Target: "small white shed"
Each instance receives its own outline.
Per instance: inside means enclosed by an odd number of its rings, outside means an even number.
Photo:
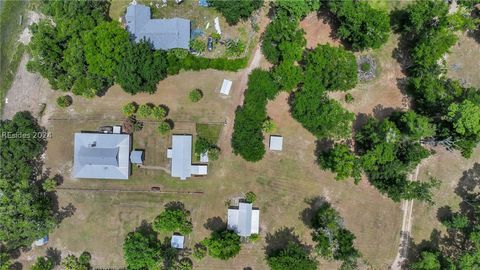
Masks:
[[[173,235],[171,239],[171,247],[178,249],[183,249],[184,247],[184,236],[180,235]]]
[[[228,96],[230,92],[232,84],[232,81],[225,79],[224,78],[220,92],[222,94]]]
[[[283,147],[283,137],[281,136],[271,135],[270,138],[269,149],[271,150],[278,151],[282,151]]]

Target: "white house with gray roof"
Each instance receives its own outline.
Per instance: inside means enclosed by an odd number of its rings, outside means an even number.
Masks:
[[[207,175],[208,171],[207,165],[203,164],[192,164],[192,135],[172,135],[172,148],[167,150],[167,157],[171,159],[171,177],[178,177],[182,180],[185,180],[193,175]]]
[[[161,19],[152,19],[150,8],[144,5],[133,3],[127,7],[127,11],[125,17],[126,27],[136,42],[138,42],[144,39],[149,40],[153,45],[155,49],[167,50],[175,48],[189,49],[190,33],[190,20],[181,18]]]
[[[240,202],[238,207],[229,207],[227,215],[227,228],[236,232],[240,236],[244,237],[248,237],[252,234],[259,234],[259,209],[253,208],[252,203],[246,203]]]
[[[74,165],[72,174],[74,178],[116,179],[122,179],[127,180],[130,174],[130,135],[126,134],[100,133],[74,133]]]

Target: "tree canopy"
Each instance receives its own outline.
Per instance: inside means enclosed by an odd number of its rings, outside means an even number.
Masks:
[[[124,255],[125,261],[127,265],[127,269],[156,269],[158,266],[162,258],[160,247],[161,243],[157,239],[157,235],[151,232],[137,231],[128,233],[126,237],[123,245]]]
[[[299,0],[295,1],[289,0],[278,0],[274,2],[277,13],[295,18],[301,18],[305,16],[310,12],[318,10],[320,7],[320,0]]]
[[[353,49],[360,50],[371,48],[377,49],[388,40],[390,29],[390,19],[387,11],[377,9],[372,7],[369,2],[352,0],[333,0],[328,2],[328,6],[331,12],[336,16],[340,23],[340,26],[337,31],[337,35],[352,45]]]
[[[267,257],[267,262],[272,270],[288,270],[292,269],[301,270],[316,270],[318,264],[316,260],[310,256],[310,252],[304,247],[299,244],[294,243],[290,242],[286,247],[275,252]]]
[[[44,132],[33,117],[27,112],[19,112],[10,120],[0,121],[0,134],[6,134],[7,138],[0,140],[0,238],[0,242],[5,243],[8,249],[14,249],[19,247],[28,246],[34,241],[47,235],[55,226],[57,222],[53,212],[53,202],[51,197],[46,195],[46,191],[42,188],[41,181],[36,180],[41,173],[41,166],[40,157],[46,143],[44,136],[38,136],[39,132]]]
[[[343,144],[335,144],[333,148],[321,154],[319,158],[319,162],[320,166],[324,169],[330,169],[331,171],[336,173],[336,180],[342,180],[348,177],[353,177],[356,183],[361,180],[361,164],[359,159],[355,155],[349,148],[349,147]]]
[[[214,231],[209,238],[204,239],[202,242],[203,245],[207,247],[209,256],[223,260],[227,260],[231,258],[236,256],[240,252],[241,246],[240,237],[234,231],[226,230],[221,231]]]
[[[227,21],[230,25],[234,25],[238,23],[242,19],[248,19],[252,14],[256,10],[260,8],[263,4],[263,0],[238,0],[234,1],[214,0],[208,0],[209,5],[214,8],[221,12]]]
[[[189,220],[190,213],[183,209],[171,209],[167,208],[158,216],[154,219],[153,224],[153,229],[158,232],[179,232],[184,235],[189,234],[192,230],[192,224]]]
[[[305,63],[304,70],[305,77],[304,82],[304,88],[312,89],[324,89],[330,91],[345,91],[354,87],[357,83],[357,65],[355,57],[352,53],[342,48],[334,47],[328,45],[319,45],[313,50],[308,52],[304,60]]]

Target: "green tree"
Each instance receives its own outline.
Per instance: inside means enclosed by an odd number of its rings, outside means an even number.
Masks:
[[[10,268],[12,265],[12,261],[10,255],[5,251],[1,249],[0,250],[0,270],[10,270]],[[1,245],[0,248],[2,248]]]
[[[328,6],[331,12],[336,16],[340,23],[340,27],[337,31],[337,35],[351,44],[354,49],[361,50],[371,48],[378,48],[388,40],[390,29],[390,19],[388,13],[384,10],[374,9],[368,2],[351,0],[334,0],[332,1],[328,1]]]
[[[447,22],[446,19],[448,12],[448,5],[445,1],[429,0],[417,0],[409,5],[404,9],[406,17],[401,26],[401,30],[409,33],[414,36],[419,36],[430,30],[434,26],[438,29],[445,27]]]
[[[349,147],[343,144],[335,144],[333,148],[326,152],[322,153],[319,157],[319,162],[320,166],[324,169],[328,169],[337,174],[335,179],[340,180],[346,179],[348,177],[353,177],[357,184],[361,179],[361,164],[359,159],[355,155],[349,148]]]
[[[154,232],[138,231],[128,233],[124,241],[123,247],[124,257],[125,261],[127,265],[127,269],[158,269],[158,268],[162,258],[160,243],[157,239],[157,235]]]
[[[49,178],[50,179],[46,179],[42,184],[42,188],[47,192],[52,192],[56,190],[57,185],[57,181],[55,179]]]
[[[151,105],[149,104],[142,104],[138,107],[137,112],[138,116],[141,118],[147,118],[151,116],[153,110]]]
[[[165,209],[161,214],[154,219],[153,225],[153,229],[158,232],[179,232],[185,235],[191,233],[193,226],[189,219],[190,213],[183,209]]]
[[[399,123],[399,127],[404,133],[408,135],[411,140],[419,140],[425,138],[432,137],[435,135],[436,127],[431,123],[431,119],[425,116],[420,115],[412,111],[407,111],[400,116]]]
[[[160,106],[156,106],[152,108],[152,111],[151,115],[154,119],[159,120],[164,119],[166,117],[167,113],[166,109],[164,107]]]
[[[290,19],[280,15],[273,20],[267,27],[263,36],[262,51],[269,62],[276,64],[282,61],[292,62],[301,59],[306,42],[303,29],[299,28],[298,23],[298,19]]]
[[[329,91],[345,91],[355,87],[357,80],[357,65],[355,57],[352,53],[345,50],[345,49],[328,45],[320,45],[306,55],[305,59],[304,84],[304,88],[312,89],[325,89]],[[331,60],[335,58],[335,62]]]
[[[62,108],[64,108],[69,107],[72,103],[72,98],[70,96],[66,95],[58,97],[56,101],[57,101],[57,105]]]
[[[161,80],[165,78],[167,74],[167,66],[166,53],[162,51],[155,51],[150,43],[146,41],[142,41],[134,44],[129,44],[126,49],[127,50],[122,59],[115,68],[115,80],[122,88],[126,92],[133,94],[140,92],[154,93],[156,90],[156,84]]]
[[[317,269],[318,264],[316,260],[310,256],[310,254],[306,248],[301,246],[301,245],[291,242],[283,249],[279,250],[272,254],[267,256],[267,262],[272,270],[288,270],[292,269],[301,270],[313,270]]]
[[[234,25],[238,23],[242,19],[248,19],[254,11],[260,8],[263,4],[263,0],[239,0],[235,1],[213,0],[208,0],[209,5],[213,7],[223,14],[227,21],[229,25]]]
[[[190,101],[195,103],[201,100],[203,96],[203,94],[201,90],[199,89],[195,89],[189,92],[189,99]]]
[[[256,194],[254,192],[250,191],[245,194],[245,202],[250,203],[252,203],[256,201]]]
[[[430,252],[421,252],[421,259],[411,265],[411,269],[416,270],[440,270],[441,266],[440,262],[438,258],[438,254]]]
[[[161,135],[165,135],[169,133],[170,132],[172,128],[170,123],[166,121],[163,122],[159,124],[157,129],[158,131]]]
[[[283,61],[273,68],[272,76],[277,84],[278,84],[280,89],[290,92],[296,88],[298,84],[302,81],[303,77],[302,70],[299,66],[295,65],[289,61]]]
[[[134,102],[130,102],[122,107],[122,113],[126,116],[128,117],[136,113],[137,111],[138,105]]]
[[[480,105],[476,104],[469,100],[464,100],[461,104],[455,103],[451,104],[448,108],[447,120],[452,123],[455,131],[459,134],[463,136],[480,136]]]
[[[350,136],[353,121],[355,118],[354,114],[342,108],[342,107],[337,101],[329,99],[321,94],[315,92],[315,91],[303,89],[303,90],[295,94],[292,110],[292,116],[304,126],[309,131],[320,139],[324,139],[333,138],[333,139],[344,138]]]
[[[87,252],[83,252],[78,259],[75,255],[70,254],[66,257],[65,258],[62,262],[62,264],[65,268],[67,270],[87,270],[91,269],[90,263],[91,257],[91,255]]]
[[[241,247],[240,237],[234,231],[225,230],[220,232],[216,231],[212,232],[211,236],[203,240],[202,243],[204,245],[208,248],[208,254],[214,258],[218,258],[222,260],[227,260],[231,258],[236,256],[240,251]]]
[[[301,18],[305,16],[310,12],[314,11],[319,10],[320,6],[320,0],[298,0],[294,1],[290,0],[278,0],[274,2],[275,9],[276,7],[277,12],[285,12],[289,16],[296,18]]]
[[[111,78],[115,75],[119,65],[120,65],[127,55],[130,44],[129,33],[122,28],[118,22],[113,21],[111,22],[103,22],[90,31],[87,32],[83,35],[85,56],[89,71],[99,76]]]
[[[9,250],[25,246],[30,246],[32,242],[48,234],[56,225],[57,221],[53,212],[53,202],[51,196],[47,196],[41,186],[41,182],[31,179],[37,179],[41,166],[41,154],[44,150],[45,140],[42,136],[33,136],[43,131],[38,125],[35,119],[27,112],[19,112],[10,120],[0,121],[0,134],[22,134],[22,139],[0,139],[0,188],[1,192],[0,209],[0,240]]]
[[[38,257],[36,261],[32,266],[30,269],[33,270],[52,270],[54,269],[54,265],[53,261],[49,258],[43,257]]]

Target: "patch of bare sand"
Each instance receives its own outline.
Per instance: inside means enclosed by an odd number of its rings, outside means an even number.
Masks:
[[[307,41],[306,48],[315,48],[319,44],[330,44],[335,46],[339,46],[341,44],[339,40],[334,38],[332,28],[329,22],[328,23],[328,18],[323,17],[319,17],[316,13],[312,13],[306,17],[300,22],[300,26],[305,30],[305,37]]]
[[[29,55],[24,55],[20,63],[12,85],[5,98],[5,104],[3,109],[2,118],[5,119],[11,119],[14,115],[16,113],[20,111],[30,111],[32,115],[37,116],[41,108],[41,104],[46,102],[49,95],[53,92],[50,88],[48,82],[41,77],[40,75],[28,72],[26,68],[26,65],[29,60]]]

